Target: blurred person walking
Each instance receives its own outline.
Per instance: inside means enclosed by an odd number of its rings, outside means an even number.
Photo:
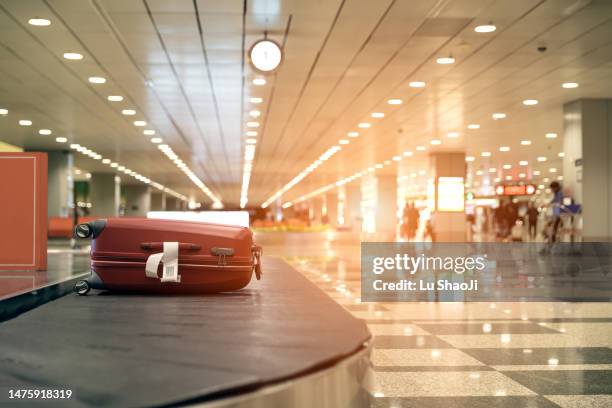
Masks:
[[[529,237],[531,241],[535,241],[537,233],[537,224],[539,212],[536,206],[532,203],[530,203],[527,210],[526,215],[527,215],[528,225]]]

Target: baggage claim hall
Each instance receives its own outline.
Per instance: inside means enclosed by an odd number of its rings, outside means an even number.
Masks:
[[[193,406],[212,407],[611,407],[612,399],[612,0],[0,0],[0,406],[106,407]]]

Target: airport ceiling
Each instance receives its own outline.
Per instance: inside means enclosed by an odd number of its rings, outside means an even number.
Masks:
[[[382,172],[408,174],[424,168],[426,155],[433,151],[463,151],[476,158],[470,165],[471,173],[496,168],[502,177],[538,181],[553,167],[561,169],[563,104],[581,97],[612,97],[612,1],[558,0],[266,0],[0,0],[0,107],[9,113],[0,117],[0,140],[30,149],[59,150],[77,144],[207,205],[212,201],[194,179],[200,181],[227,206],[238,205],[243,181],[246,131],[258,132],[248,192],[249,206],[260,205],[289,183],[281,200],[291,200],[376,164],[383,164]],[[250,66],[247,55],[250,46],[265,35],[282,45],[285,60],[273,74],[260,75]],[[83,154],[76,153],[76,165],[83,170],[112,172],[117,169]],[[332,146],[342,147],[312,171],[304,171]],[[159,137],[172,151],[165,155],[150,138]],[[479,34],[474,27],[492,23],[497,30]],[[49,19],[49,27],[28,24],[31,18]],[[454,64],[437,64],[437,58],[453,56]],[[184,161],[183,171],[172,162],[173,153]],[[64,53],[81,53],[82,60],[65,59]],[[404,158],[399,164],[383,165],[395,155]],[[90,83],[89,77],[105,77],[105,83]],[[264,77],[267,84],[256,86],[252,80]],[[506,113],[505,119],[493,120],[493,113]],[[20,126],[18,120],[32,120],[32,126]],[[578,83],[578,88],[563,88],[563,83]],[[248,115],[253,109],[261,112],[257,119]],[[122,101],[108,101],[110,95],[123,97]],[[259,122],[259,128],[248,128],[247,122]],[[538,100],[536,105],[524,105],[523,100]],[[39,134],[40,129],[51,129],[52,135]],[[67,143],[57,143],[55,137],[66,137]],[[389,99],[400,99],[402,104],[388,104]],[[135,126],[133,121],[146,121],[146,126]],[[359,131],[359,137],[349,137],[346,133]],[[135,110],[135,115],[121,114],[125,110]],[[263,103],[253,104],[252,98],[261,98]],[[469,129],[468,124],[479,124],[479,129]],[[385,117],[371,117],[375,111]],[[357,127],[367,121],[369,128]]]

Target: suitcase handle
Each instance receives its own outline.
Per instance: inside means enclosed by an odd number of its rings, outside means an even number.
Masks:
[[[154,250],[158,251],[163,250],[163,242],[144,242],[140,244],[140,248],[147,250]],[[179,250],[197,251],[201,249],[200,245],[192,243],[179,243]]]

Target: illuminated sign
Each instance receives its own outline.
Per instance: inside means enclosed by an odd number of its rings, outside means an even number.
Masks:
[[[464,185],[464,181],[462,177],[439,177],[437,185],[437,211],[460,212],[464,211],[465,198]]]
[[[497,195],[504,195],[508,196],[519,195],[531,195],[535,193],[536,189],[534,185],[529,184],[527,185],[500,185],[496,186],[495,191]]]

